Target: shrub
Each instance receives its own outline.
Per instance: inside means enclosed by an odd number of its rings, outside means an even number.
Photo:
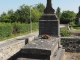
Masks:
[[[64,37],[65,36],[71,36],[71,33],[67,30],[68,29],[64,27],[64,28],[61,29],[60,34],[60,35]]]
[[[39,29],[39,24],[36,22],[32,24],[32,30],[35,31]]]
[[[13,31],[14,29],[13,33],[19,33],[30,32],[30,29],[31,25],[30,24],[26,24],[22,23],[23,24],[19,23],[13,23]],[[32,23],[32,30],[35,31],[38,29],[38,23]]]

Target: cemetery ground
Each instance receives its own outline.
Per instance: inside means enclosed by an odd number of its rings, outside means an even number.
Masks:
[[[79,25],[76,25],[72,26],[72,27],[70,31],[72,34],[72,36],[80,36],[80,26]]]
[[[64,60],[80,60],[80,52],[65,52],[63,59]],[[73,34],[70,36],[79,37],[80,35],[80,26],[79,25],[76,25],[72,26],[71,30],[67,30]]]
[[[80,53],[73,52],[75,53],[71,52],[65,52],[65,54],[63,58],[63,60],[80,60]]]

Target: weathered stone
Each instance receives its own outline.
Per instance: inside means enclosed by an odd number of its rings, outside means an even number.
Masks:
[[[59,21],[57,17],[54,12],[56,11],[52,8],[51,0],[47,0],[46,10],[45,8],[44,13],[42,16],[39,21],[39,35],[48,34],[51,36],[59,36]]]
[[[55,10],[52,8],[52,4],[51,1],[53,0],[47,0],[46,10],[45,8],[44,13],[47,14],[54,14]]]
[[[75,38],[77,37],[61,37],[61,44],[63,45],[63,49],[64,47],[66,51],[71,52],[80,52],[79,47],[80,49],[80,38],[79,37]]]
[[[32,54],[45,55],[51,55],[51,52],[54,51],[55,52],[58,48],[58,46],[59,38],[55,38],[55,36],[53,40],[53,37],[49,39],[36,39],[30,43],[24,46],[21,50],[22,53],[27,54]],[[56,48],[56,49],[55,50],[55,48]]]
[[[4,44],[0,45],[0,60],[6,60],[15,54],[19,51],[20,51],[20,50],[25,44],[25,40],[13,40],[15,41],[8,42]]]

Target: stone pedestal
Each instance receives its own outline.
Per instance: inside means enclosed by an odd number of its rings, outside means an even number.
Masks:
[[[52,59],[56,60],[54,59],[58,60],[57,59],[62,57],[59,57],[63,55],[64,54],[61,55],[62,51],[63,53],[62,47],[59,47],[59,38],[53,37],[52,37],[49,39],[40,39],[39,37],[35,39],[30,43],[24,46],[21,50],[21,57],[20,57],[16,60],[22,60],[20,59],[25,60],[31,59],[34,60],[34,59],[41,60],[39,59],[44,60],[46,59],[47,60],[54,60]]]

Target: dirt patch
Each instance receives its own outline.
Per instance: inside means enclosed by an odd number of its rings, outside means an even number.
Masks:
[[[80,53],[77,53],[65,52],[65,54],[63,58],[63,60],[80,60]]]

